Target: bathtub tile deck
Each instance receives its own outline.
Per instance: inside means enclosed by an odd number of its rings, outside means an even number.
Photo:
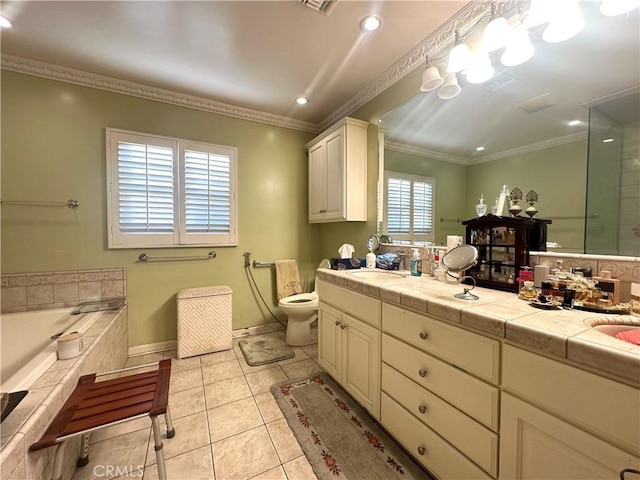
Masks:
[[[170,478],[182,478],[228,480],[240,480],[252,478],[286,479],[303,478],[311,480],[316,478],[310,466],[271,395],[267,385],[288,378],[287,371],[296,377],[302,372],[321,370],[317,363],[317,346],[301,347],[294,359],[271,364],[267,368],[247,366],[235,338],[233,350],[179,360],[175,351],[129,358],[125,366],[134,366],[158,361],[160,356],[173,359],[170,404],[177,435],[172,439],[163,438],[167,470]],[[90,464],[77,470],[72,480],[96,478],[110,465],[130,468],[133,473],[128,478],[139,477],[137,468],[143,469],[143,480],[158,478],[149,419],[145,418],[95,433],[90,448]],[[247,444],[251,442],[252,454],[247,456]]]

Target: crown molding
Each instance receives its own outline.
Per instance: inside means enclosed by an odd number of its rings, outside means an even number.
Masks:
[[[436,160],[465,165],[470,165],[474,162],[464,158],[446,154],[416,146],[390,141],[385,138],[384,147],[395,151],[431,158]]]
[[[486,0],[474,0],[467,5],[423,40],[415,47],[396,62],[360,92],[322,121],[319,126],[324,129],[361,107],[411,72],[425,61],[427,54],[431,56],[438,53],[454,41],[456,30],[464,31],[477,21],[479,17],[489,11],[490,5]]]
[[[589,135],[585,132],[573,134],[527,145],[489,155],[469,159],[439,152],[416,146],[392,141],[385,139],[383,147],[396,151],[431,158],[437,160],[464,165],[475,165],[485,163],[519,155],[530,153],[549,148],[582,140],[586,140]]]
[[[114,92],[165,103],[256,122],[297,130],[314,133],[320,133],[320,125],[224,103],[196,96],[183,94],[167,90],[96,74],[15,56],[3,54],[1,58],[1,68],[5,70],[32,75],[98,89]]]
[[[582,140],[586,140],[588,136],[587,132],[581,132],[577,133],[556,138],[523,146],[489,155],[477,157],[470,164],[479,164],[494,161],[505,158],[529,153]]]

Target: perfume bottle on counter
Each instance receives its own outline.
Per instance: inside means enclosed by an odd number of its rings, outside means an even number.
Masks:
[[[596,287],[603,292],[603,296],[607,302],[600,301],[606,305],[616,305],[620,303],[620,280],[611,278],[611,272],[606,270],[602,270],[599,276],[593,278],[596,282]]]

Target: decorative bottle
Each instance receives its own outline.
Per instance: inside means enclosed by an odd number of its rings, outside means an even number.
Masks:
[[[421,276],[422,273],[421,268],[421,260],[419,252],[417,248],[412,248],[412,254],[410,270],[412,276]]]
[[[484,200],[483,195],[482,193],[481,196],[479,200],[479,204],[476,205],[475,208],[477,216],[480,217],[485,215],[487,210],[487,205],[484,204]]]
[[[365,267],[368,268],[375,268],[376,264],[376,256],[371,249],[368,250],[370,251],[366,254],[365,259]]]

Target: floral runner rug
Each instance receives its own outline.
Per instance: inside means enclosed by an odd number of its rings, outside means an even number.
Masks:
[[[345,392],[327,374],[319,374],[307,379],[280,383],[271,387],[271,391],[302,448],[317,477],[321,480],[336,479],[358,480],[427,479],[431,478],[387,433]]]

